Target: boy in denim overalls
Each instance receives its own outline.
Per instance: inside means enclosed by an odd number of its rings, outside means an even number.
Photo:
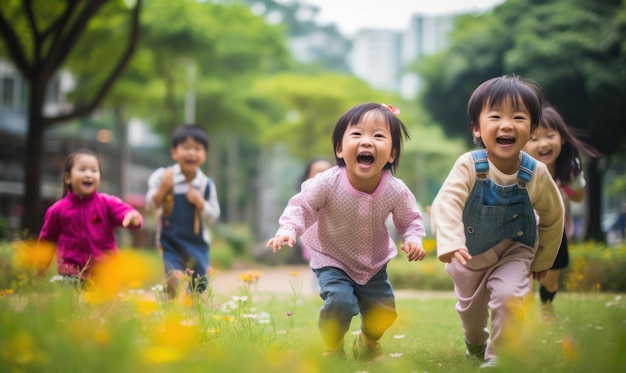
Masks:
[[[475,141],[482,149],[466,153],[459,157],[433,203],[431,213],[432,232],[436,235],[438,259],[446,263],[446,270],[453,280],[457,302],[456,308],[461,320],[466,346],[466,358],[478,357],[482,362],[481,368],[496,366],[497,350],[501,342],[502,330],[513,308],[521,309],[524,297],[530,288],[530,272],[536,278],[543,277],[554,261],[562,237],[564,208],[558,189],[545,165],[521,151],[541,119],[543,96],[538,87],[515,76],[502,76],[485,81],[473,93],[468,104],[469,119]],[[489,311],[491,311],[491,334],[487,328]]]
[[[194,290],[202,293],[208,285],[207,274],[210,262],[209,251],[210,238],[207,226],[218,219],[220,211],[215,184],[199,169],[205,163],[208,146],[208,137],[203,129],[195,125],[183,125],[174,131],[171,138],[171,157],[177,163],[170,167],[156,169],[148,180],[148,191],[146,195],[146,205],[148,209],[158,209],[157,228],[157,244],[161,250],[166,276],[166,291],[171,298],[175,297],[180,290]],[[186,280],[190,276],[192,281],[187,287]]]

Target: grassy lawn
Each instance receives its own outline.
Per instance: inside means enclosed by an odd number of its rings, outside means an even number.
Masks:
[[[463,339],[453,297],[447,292],[427,293],[431,296],[399,296],[398,305],[399,318],[381,341],[387,355],[384,361],[374,364],[358,363],[351,359],[351,345],[359,325],[358,317],[353,319],[351,330],[346,336],[347,361],[321,359],[321,344],[317,329],[317,313],[321,302],[318,298],[300,296],[295,286],[292,295],[255,294],[251,283],[242,283],[240,294],[215,294],[204,300],[190,298],[177,301],[162,301],[149,289],[124,290],[112,298],[94,297],[91,291],[80,291],[70,286],[25,279],[15,292],[4,290],[0,303],[0,371],[15,372],[134,372],[145,370],[152,372],[196,371],[225,372],[469,372],[477,370],[478,363],[465,361]],[[555,305],[559,317],[549,325],[540,321],[538,304],[528,302],[525,320],[518,319],[507,335],[507,344],[499,371],[512,372],[544,371],[559,372],[581,371],[620,372],[626,368],[626,300],[614,294],[586,293],[582,294],[560,294]]]
[[[351,346],[360,324],[356,316],[346,337],[347,361],[323,359],[321,342],[317,327],[318,310],[322,302],[317,296],[303,296],[295,277],[292,294],[263,294],[256,291],[255,281],[270,267],[240,278],[241,286],[232,294],[208,292],[204,298],[184,297],[175,301],[162,299],[158,285],[162,273],[159,256],[152,252],[123,251],[119,261],[112,263],[97,281],[98,286],[81,290],[76,286],[48,281],[31,275],[19,255],[11,259],[13,251],[5,247],[0,266],[6,269],[0,285],[0,372],[179,372],[390,372],[476,372],[480,363],[465,360],[462,331],[451,291],[398,291],[397,307],[399,318],[381,340],[386,359],[373,365],[352,360]],[[626,372],[626,299],[615,293],[594,291],[564,292],[558,294],[554,307],[559,317],[550,323],[542,322],[536,294],[526,302],[525,313],[513,314],[501,355],[501,366],[495,371],[510,372]],[[398,282],[426,284],[429,280],[433,289],[450,286],[441,267],[432,257],[430,262],[406,264],[404,259],[391,264],[390,268]]]

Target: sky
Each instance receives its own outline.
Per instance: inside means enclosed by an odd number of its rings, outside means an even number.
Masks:
[[[352,35],[357,31],[364,28],[380,28],[400,31],[406,29],[413,14],[419,13],[428,15],[478,11],[485,11],[505,1],[503,0],[300,0],[300,2],[319,6],[320,11],[315,19],[318,24],[335,23],[343,34]]]

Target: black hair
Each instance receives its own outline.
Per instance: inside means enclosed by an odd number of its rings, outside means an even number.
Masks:
[[[358,124],[366,113],[373,111],[382,116],[388,123],[392,139],[392,152],[395,152],[395,159],[393,163],[387,163],[383,168],[389,170],[394,174],[399,163],[403,140],[402,138],[409,139],[410,135],[407,128],[397,116],[388,108],[378,103],[365,103],[353,107],[347,111],[340,117],[335,126],[332,136],[333,148],[335,152],[341,148],[343,136],[348,127]],[[336,162],[339,167],[346,167],[345,161],[335,155]]]
[[[493,108],[499,107],[506,102],[510,102],[518,110],[523,108],[529,112],[531,121],[531,133],[539,124],[541,120],[543,101],[544,101],[542,89],[535,83],[524,79],[516,75],[504,75],[487,80],[479,85],[472,94],[468,102],[467,111],[469,118],[470,128],[473,130],[479,126],[479,122],[480,114],[484,107]],[[474,138],[474,143],[482,148],[486,147],[481,138]]]
[[[580,156],[579,149],[585,152],[590,156],[597,157],[601,154],[593,147],[578,138],[583,135],[582,131],[577,130],[573,128],[569,128],[562,117],[553,106],[546,105],[543,109],[540,125],[541,127],[558,131],[563,142],[560,153],[555,161],[555,173],[554,178],[564,185],[570,184],[573,177],[580,175],[582,171],[582,162]]]
[[[64,196],[69,192],[67,191],[72,191],[71,183],[66,183],[65,178],[66,176],[71,175],[71,171],[77,158],[84,155],[88,155],[92,156],[97,159],[98,167],[102,174],[102,170],[99,158],[94,152],[89,149],[84,148],[73,152],[67,157],[64,165],[62,179],[63,188],[62,195]]]
[[[197,125],[193,124],[186,124],[179,127],[172,133],[171,138],[171,149],[176,148],[180,144],[185,142],[189,138],[191,138],[197,142],[203,145],[206,151],[208,151],[209,145],[209,141],[208,136],[203,128]]]
[[[300,185],[309,178],[309,176],[312,167],[315,163],[323,161],[323,162],[327,162],[332,165],[331,161],[327,158],[321,157],[317,157],[309,160],[306,164],[303,172],[300,179],[300,183],[296,186],[300,189]]]

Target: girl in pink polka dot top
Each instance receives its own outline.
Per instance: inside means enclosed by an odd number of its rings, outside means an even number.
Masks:
[[[386,271],[386,264],[399,253],[384,222],[391,213],[397,231],[403,239],[402,249],[410,262],[424,259],[422,240],[425,234],[422,216],[414,196],[403,181],[393,176],[399,162],[403,139],[409,139],[408,130],[398,117],[399,110],[387,104],[366,103],[351,108],[338,119],[332,137],[337,165],[302,183],[301,192],[292,197],[280,218],[277,234],[266,244],[275,252],[285,245],[292,247],[299,237],[311,253],[310,265],[317,277],[324,305],[320,309],[319,326],[324,345],[324,355],[345,358],[344,338],[353,316],[361,315],[361,331],[353,343],[353,357],[358,360],[374,361],[383,358],[382,349],[378,341],[396,319],[395,296]]]

